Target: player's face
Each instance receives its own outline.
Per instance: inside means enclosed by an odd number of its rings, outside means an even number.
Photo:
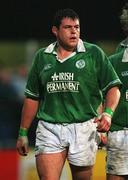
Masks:
[[[53,34],[55,34],[60,45],[65,49],[70,50],[74,50],[72,49],[76,48],[80,35],[80,26],[79,21],[78,19],[74,19],[74,20],[70,18],[63,18],[63,21],[62,19],[61,24],[59,28],[57,29],[56,27],[56,32]]]
[[[126,9],[125,8],[122,12],[122,13],[120,17],[120,21],[122,25],[123,30],[127,32],[128,32],[128,10]]]

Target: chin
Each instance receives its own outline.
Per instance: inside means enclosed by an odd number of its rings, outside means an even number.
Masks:
[[[78,41],[73,41],[71,42],[70,43],[71,48],[72,47],[76,47],[78,43]]]

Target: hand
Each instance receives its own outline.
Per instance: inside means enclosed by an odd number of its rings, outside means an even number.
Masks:
[[[98,146],[99,147],[101,148],[107,145],[107,133],[103,133],[99,132],[96,134],[96,138]]]
[[[18,153],[23,156],[27,156],[29,150],[28,145],[28,137],[26,136],[22,136],[18,137],[18,138],[16,146]]]
[[[94,121],[94,123],[97,123],[97,131],[100,132],[105,132],[109,131],[111,124],[111,116],[110,115],[106,113],[103,113],[99,116],[101,117],[96,117]]]

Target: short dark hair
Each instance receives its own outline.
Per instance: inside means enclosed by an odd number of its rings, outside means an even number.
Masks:
[[[128,34],[128,3],[126,2],[124,6],[123,5],[120,17],[120,21],[122,29],[127,36]]]
[[[74,20],[74,19],[78,19],[80,21],[78,14],[72,9],[68,8],[64,9],[61,9],[56,12],[55,15],[53,19],[52,26],[56,26],[58,29],[61,23],[62,19],[68,17],[66,18],[70,18]]]

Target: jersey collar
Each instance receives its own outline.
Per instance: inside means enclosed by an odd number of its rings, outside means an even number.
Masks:
[[[125,48],[122,60],[122,62],[128,62],[128,45],[127,48]]]
[[[45,49],[45,51],[43,52],[48,53],[53,53],[54,55],[56,44],[57,46],[57,42],[55,42],[51,44]],[[76,52],[85,52],[86,50],[86,48],[85,48],[82,40],[80,39],[79,39]]]
[[[126,39],[121,42],[121,46],[126,47],[128,47],[128,36]]]

